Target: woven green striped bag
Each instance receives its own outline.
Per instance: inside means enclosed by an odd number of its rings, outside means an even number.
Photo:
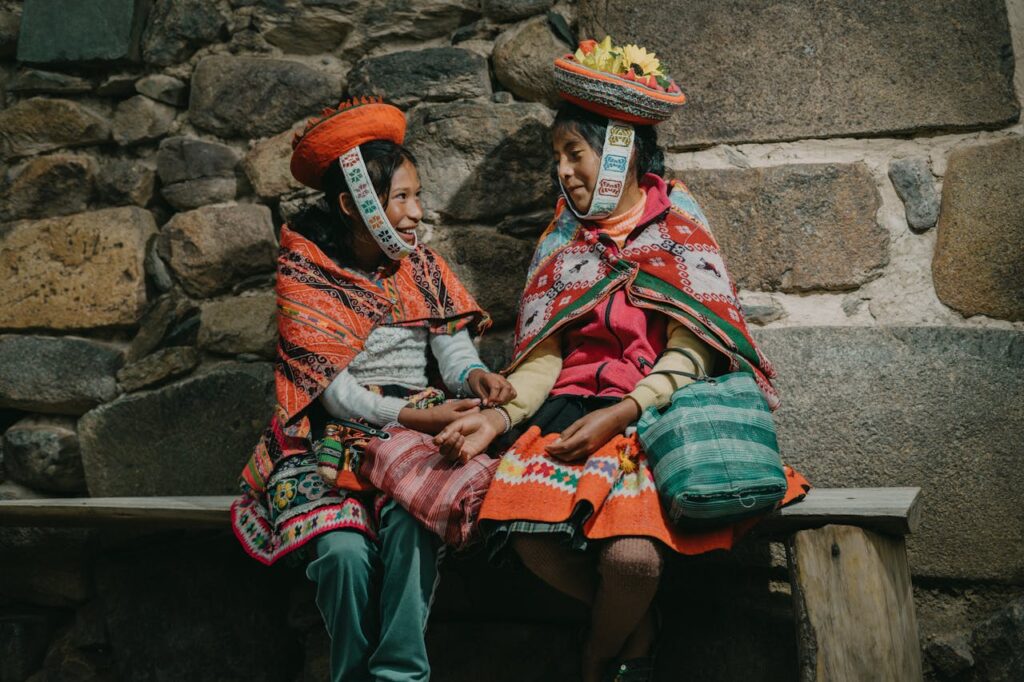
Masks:
[[[665,411],[650,406],[643,414],[637,425],[638,435],[653,469],[657,490],[670,518],[681,527],[704,528],[722,525],[771,510],[782,500],[788,487],[780,456],[773,419],[766,401],[750,372],[735,372],[714,378],[690,375],[695,381],[677,390]]]

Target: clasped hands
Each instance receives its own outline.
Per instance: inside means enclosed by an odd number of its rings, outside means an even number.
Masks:
[[[516,391],[502,375],[481,369],[474,369],[468,375],[466,381],[471,391],[478,397],[474,398],[447,401],[440,405],[421,409],[407,406],[401,410],[398,416],[399,423],[408,428],[435,435],[450,424],[460,418],[480,413],[482,408],[504,404],[516,397]]]

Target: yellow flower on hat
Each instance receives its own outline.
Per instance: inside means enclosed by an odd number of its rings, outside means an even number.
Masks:
[[[648,53],[646,49],[633,44],[623,46],[622,51],[623,68],[627,71],[635,65],[640,71],[639,75],[647,75],[662,76],[660,61],[653,52]]]

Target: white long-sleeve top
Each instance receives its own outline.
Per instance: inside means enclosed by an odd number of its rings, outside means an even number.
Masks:
[[[323,392],[321,400],[328,413],[340,419],[361,418],[374,425],[379,426],[397,420],[399,412],[408,402],[402,398],[380,396],[364,387],[370,385],[397,385],[413,389],[426,388],[427,344],[437,361],[442,380],[449,391],[457,395],[468,395],[470,391],[466,381],[471,370],[478,368],[486,370],[466,330],[460,331],[453,335],[432,335],[425,328],[412,327],[381,326],[373,330],[367,339],[363,349]]]

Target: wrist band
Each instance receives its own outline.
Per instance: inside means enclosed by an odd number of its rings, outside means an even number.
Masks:
[[[507,433],[511,430],[512,426],[512,422],[511,418],[507,412],[502,406],[490,408],[499,413],[503,420],[505,425],[504,429],[502,433]]]

